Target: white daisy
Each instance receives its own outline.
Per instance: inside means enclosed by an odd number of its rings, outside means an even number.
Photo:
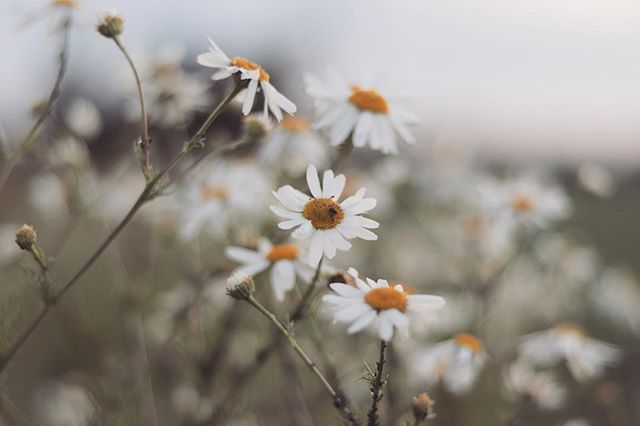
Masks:
[[[475,336],[467,333],[460,333],[453,338],[439,343],[415,355],[412,363],[415,380],[423,380],[430,384],[441,382],[447,391],[457,394],[464,394],[471,389],[488,358],[483,342]]]
[[[266,238],[260,238],[256,251],[238,247],[228,247],[225,251],[226,256],[233,260],[242,264],[237,270],[253,276],[271,267],[270,279],[273,290],[278,301],[283,301],[287,292],[295,287],[296,274],[304,280],[309,280],[313,272],[309,266],[300,262],[301,250],[297,244],[282,244],[274,245]]]
[[[385,341],[390,341],[396,328],[401,332],[408,336],[410,321],[406,311],[421,312],[427,310],[438,309],[445,305],[444,299],[438,296],[408,294],[400,283],[391,287],[385,279],[374,281],[368,278],[364,281],[358,277],[358,272],[351,267],[348,272],[354,278],[355,287],[347,284],[339,283],[331,283],[329,287],[337,293],[323,296],[323,300],[329,308],[336,321],[352,323],[346,331],[350,334],[358,332],[372,324],[377,328],[380,338]]]
[[[77,135],[86,140],[93,140],[98,136],[103,129],[104,125],[100,112],[94,103],[88,99],[84,98],[77,98],[69,106],[65,114],[65,120],[69,128]]]
[[[536,371],[527,363],[519,359],[511,365],[504,376],[506,388],[512,397],[521,397],[527,400],[531,400],[539,407],[546,410],[551,410],[559,408],[565,401],[567,397],[567,389],[561,386],[551,373]]]
[[[284,170],[294,175],[301,174],[312,161],[320,167],[327,165],[329,158],[325,144],[318,134],[312,131],[307,121],[296,117],[285,117],[280,124],[260,146],[259,155],[267,164],[281,165]]]
[[[417,122],[417,117],[397,104],[391,96],[385,96],[375,89],[350,83],[336,73],[331,73],[325,82],[311,75],[306,77],[307,93],[315,99],[321,116],[315,124],[316,128],[326,131],[332,144],[338,145],[346,141],[351,134],[354,147],[363,147],[368,144],[372,149],[379,150],[386,154],[398,152],[396,134],[406,143],[414,144],[414,138],[409,130],[408,126]]]
[[[521,356],[538,366],[549,366],[565,359],[570,372],[576,380],[583,381],[600,375],[605,368],[618,360],[621,352],[613,345],[590,338],[586,334],[583,328],[573,323],[560,323],[550,329],[528,335],[524,337],[519,349]]]
[[[265,119],[267,119],[269,110],[279,121],[283,119],[282,110],[292,115],[296,112],[297,108],[292,102],[279,92],[276,89],[270,82],[270,75],[259,65],[245,58],[239,57],[230,58],[217,46],[213,40],[209,39],[211,46],[209,52],[201,54],[196,58],[199,64],[207,67],[219,69],[212,77],[213,80],[220,80],[228,77],[233,74],[240,73],[240,80],[250,80],[245,96],[242,109],[243,114],[247,115],[251,112],[258,86],[262,89],[265,100],[264,103],[264,113]]]
[[[367,240],[376,240],[378,236],[369,230],[379,228],[379,223],[359,215],[373,209],[376,205],[376,200],[372,198],[364,198],[367,189],[362,188],[354,195],[347,198],[340,203],[338,201],[345,187],[346,179],[344,175],[334,176],[333,170],[324,171],[322,187],[321,187],[316,166],[308,165],[306,176],[307,182],[311,193],[311,197],[299,191],[288,185],[280,188],[273,193],[286,209],[271,205],[271,210],[277,215],[286,219],[278,224],[278,228],[286,230],[298,227],[292,234],[293,238],[300,239],[311,238],[310,245],[309,263],[313,266],[317,265],[324,253],[329,259],[333,258],[338,250],[347,251],[352,245],[346,240],[358,237]]]
[[[638,308],[640,305],[640,287],[632,272],[626,269],[620,269],[608,268],[602,275],[600,280],[591,290],[591,298],[597,311],[617,324],[626,327],[637,335],[640,335],[640,311]]]

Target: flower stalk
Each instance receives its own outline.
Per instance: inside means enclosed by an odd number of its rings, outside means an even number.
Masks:
[[[378,426],[380,423],[378,412],[378,405],[383,396],[383,388],[386,382],[386,379],[383,375],[383,371],[386,360],[385,357],[388,344],[383,340],[381,340],[379,359],[376,365],[376,373],[370,385],[370,389],[372,397],[372,404],[367,416],[367,426]]]

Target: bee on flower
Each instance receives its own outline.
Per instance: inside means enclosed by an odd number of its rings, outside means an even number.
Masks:
[[[272,193],[285,208],[271,206],[271,210],[277,215],[286,219],[278,224],[279,229],[287,230],[298,227],[291,235],[296,239],[305,239],[310,238],[309,261],[310,266],[318,265],[324,253],[329,259],[335,258],[336,250],[345,251],[351,249],[351,243],[346,240],[358,237],[367,240],[376,240],[378,236],[368,229],[375,229],[379,227],[379,222],[360,216],[376,207],[376,200],[372,198],[364,198],[367,189],[362,188],[353,195],[338,203],[344,189],[346,181],[345,175],[334,176],[333,170],[324,171],[322,187],[319,180],[318,171],[314,165],[309,165],[306,174],[306,180],[312,195],[308,196],[288,185],[280,188]]]
[[[438,296],[409,294],[401,284],[391,285],[384,279],[373,280],[369,278],[365,280],[360,279],[358,273],[354,268],[350,268],[348,272],[355,282],[355,286],[337,282],[331,283],[330,288],[336,293],[323,296],[323,301],[336,321],[352,323],[346,331],[350,334],[356,333],[372,325],[376,328],[381,339],[388,342],[392,339],[395,329],[408,336],[410,322],[408,313],[440,309],[445,303],[444,299]]]
[[[303,172],[311,161],[321,167],[328,164],[329,157],[325,145],[319,135],[311,129],[309,123],[302,118],[286,116],[280,123],[262,143],[258,154],[267,165],[280,165],[287,172],[294,176]]]
[[[572,376],[579,381],[585,381],[599,376],[607,366],[614,364],[620,358],[620,351],[613,345],[590,338],[582,327],[572,323],[560,323],[549,329],[534,333],[524,337],[519,349],[520,356],[538,366],[550,366],[559,362],[565,360]]]
[[[303,252],[298,244],[281,244],[273,245],[268,239],[263,237],[258,241],[257,250],[250,250],[245,248],[232,246],[225,250],[226,256],[242,265],[236,270],[254,276],[270,268],[270,282],[277,301],[284,301],[287,292],[295,287],[296,275],[306,282],[312,278],[313,270],[305,263],[301,259]]]
[[[539,408],[547,410],[553,410],[559,408],[565,401],[567,397],[567,389],[561,386],[554,377],[553,375],[547,372],[536,371],[532,366],[522,360],[518,360],[510,366],[504,376],[506,389],[514,399],[520,397],[527,401],[533,401]]]
[[[464,394],[470,391],[488,359],[484,344],[481,340],[472,334],[460,333],[453,338],[436,344],[429,348],[415,354],[412,363],[415,380],[423,380],[430,384],[441,382],[448,391],[454,394]]]
[[[409,129],[410,125],[414,124],[418,121],[417,116],[400,106],[393,95],[383,93],[376,88],[350,83],[339,74],[332,72],[325,81],[311,75],[307,76],[305,80],[307,93],[314,98],[320,116],[315,124],[316,128],[326,132],[332,145],[341,145],[351,136],[354,147],[363,147],[368,145],[372,149],[381,151],[385,154],[398,153],[397,141],[398,137],[406,143],[413,144],[415,140]]]
[[[209,52],[201,54],[197,57],[197,61],[200,65],[211,68],[220,69],[212,77],[213,80],[221,80],[230,77],[231,75],[239,73],[241,80],[249,80],[249,82],[243,103],[242,110],[243,114],[247,115],[251,112],[254,102],[255,96],[259,88],[262,90],[264,98],[264,106],[263,110],[265,119],[267,121],[269,110],[280,122],[283,118],[282,110],[292,115],[296,112],[297,108],[294,103],[281,94],[270,82],[270,76],[264,68],[257,64],[245,58],[237,56],[233,58],[229,58],[217,45],[213,40],[209,39],[211,45]]]

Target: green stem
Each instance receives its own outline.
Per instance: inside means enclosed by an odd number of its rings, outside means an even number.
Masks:
[[[385,362],[385,355],[387,347],[387,343],[383,340],[381,340],[379,359],[377,363],[375,377],[370,387],[372,398],[372,405],[367,415],[368,421],[367,426],[377,426],[380,424],[378,412],[378,404],[383,395],[382,390],[386,381],[383,377],[383,370]]]

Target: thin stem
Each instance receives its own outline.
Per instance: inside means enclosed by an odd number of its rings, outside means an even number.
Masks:
[[[295,338],[288,328],[271,312],[252,296],[246,300],[259,311],[275,325],[277,329],[286,339],[288,343],[295,351],[299,356],[303,362],[312,372],[317,378],[331,397],[334,402],[334,406],[348,419],[354,416],[350,409],[346,406],[327,379],[317,366],[300,346]]]
[[[379,359],[376,366],[376,374],[370,386],[372,397],[372,404],[367,416],[368,421],[367,426],[377,426],[380,424],[378,412],[378,404],[383,395],[382,390],[386,381],[383,376],[383,370],[385,362],[385,355],[387,347],[387,343],[383,340],[381,340]]]
[[[30,129],[28,133],[13,153],[7,155],[6,163],[0,175],[0,190],[1,192],[12,170],[16,166],[20,159],[30,148],[40,127],[51,113],[53,105],[60,93],[60,89],[62,82],[67,70],[70,35],[72,26],[72,14],[69,10],[62,21],[63,40],[59,55],[59,65],[57,75],[47,101],[38,117]]]
[[[348,158],[351,153],[353,149],[352,135],[350,135],[345,142],[342,143],[339,147],[338,152],[336,156],[333,160],[329,168],[334,171],[339,171],[344,161]]]
[[[302,297],[300,301],[292,312],[289,318],[291,322],[296,322],[303,318],[306,312],[310,305],[310,302],[315,291],[316,287],[320,274],[323,261],[323,257],[321,257],[311,281],[308,287]]]
[[[49,304],[44,308],[27,328],[19,335],[18,339],[14,341],[5,355],[0,355],[0,374],[4,370],[17,351],[41,322],[49,311],[49,306],[56,304],[77,281],[84,275],[129,223],[142,206],[148,201],[152,200],[158,193],[158,186],[162,185],[166,176],[177,166],[192,148],[199,145],[204,135],[224,108],[242,88],[245,82],[238,82],[229,95],[214,109],[205,122],[193,137],[184,143],[183,147],[166,168],[150,181],[149,181],[136,201],[119,225],[112,231],[89,258],[67,282],[63,284],[57,294],[51,295]],[[212,152],[213,157],[235,148],[239,144],[232,144],[220,147]]]
[[[117,35],[112,38],[116,45],[123,54],[133,73],[137,88],[141,112],[141,125],[142,143],[141,143],[144,156],[144,164],[147,171],[151,170],[150,153],[150,143],[148,119],[145,106],[142,84],[137,70],[132,59]]]

